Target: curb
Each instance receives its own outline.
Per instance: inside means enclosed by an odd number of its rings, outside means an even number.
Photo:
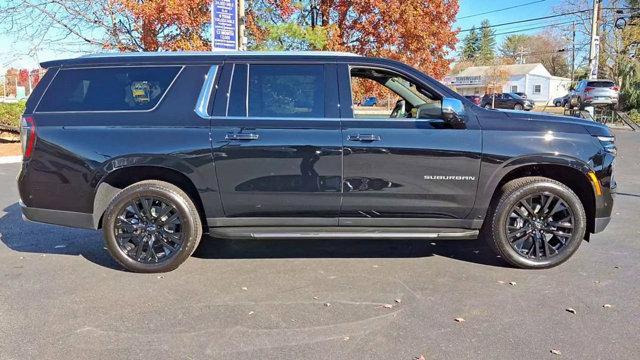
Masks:
[[[20,163],[22,160],[22,156],[3,156],[1,157],[0,158],[0,164],[7,164]]]

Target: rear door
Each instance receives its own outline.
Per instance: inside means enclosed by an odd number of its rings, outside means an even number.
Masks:
[[[212,150],[224,212],[227,218],[254,218],[258,225],[283,224],[284,216],[294,225],[336,225],[340,205],[342,161],[340,127],[337,110],[337,82],[335,65],[319,63],[228,62],[224,65],[212,108],[211,132]],[[214,225],[234,224],[219,219]],[[243,225],[252,224],[243,220]]]
[[[474,204],[481,153],[481,134],[474,119],[468,119],[466,129],[454,129],[444,122],[441,115],[441,96],[427,85],[396,70],[360,65],[341,65],[339,70],[341,102],[346,102],[348,106],[341,106],[343,117],[342,126],[344,150],[344,162],[343,201],[341,209],[340,225],[427,226],[451,226],[468,215]],[[376,94],[379,99],[388,99],[386,103],[380,102],[378,106],[362,108],[351,104],[362,93],[369,95]]]

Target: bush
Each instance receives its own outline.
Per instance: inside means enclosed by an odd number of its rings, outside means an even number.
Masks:
[[[640,123],[640,111],[637,109],[632,109],[632,110],[628,112],[628,114],[632,121],[637,122],[635,123]]]
[[[20,119],[25,109],[25,101],[21,101],[16,103],[0,103],[0,125],[9,126],[18,128],[20,123]]]

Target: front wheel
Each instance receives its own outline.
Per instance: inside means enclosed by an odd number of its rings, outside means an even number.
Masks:
[[[514,106],[514,110],[518,110],[519,111],[523,110],[523,105],[519,104],[517,104]]]
[[[531,269],[552,267],[560,264],[568,259],[576,252],[584,237],[586,229],[586,217],[584,208],[578,196],[565,185],[554,180],[542,177],[526,177],[511,181],[502,188],[498,199],[493,203],[482,233],[489,244],[501,257],[514,266]]]
[[[107,249],[116,260],[127,269],[134,272],[164,272],[174,270],[192,254],[202,237],[202,223],[197,209],[190,197],[178,187],[162,181],[143,181],[125,188],[116,195],[107,208],[103,220],[103,231]]]

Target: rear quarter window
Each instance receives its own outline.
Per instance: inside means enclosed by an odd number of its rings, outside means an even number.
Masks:
[[[36,112],[91,111],[143,111],[153,109],[160,101],[182,68],[181,66],[158,66],[156,67],[120,67],[73,69],[63,69],[59,70],[37,107]]]

